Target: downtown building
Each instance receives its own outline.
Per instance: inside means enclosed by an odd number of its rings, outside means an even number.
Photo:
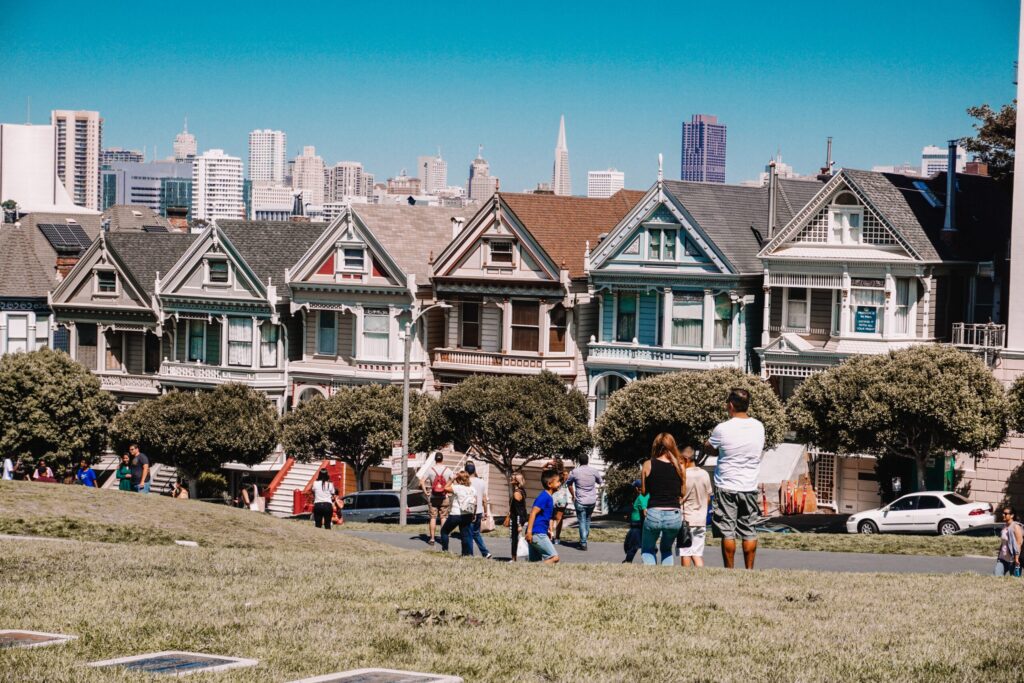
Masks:
[[[262,130],[252,130],[249,135],[248,178],[255,184],[261,184],[282,186],[285,182],[287,137],[283,131],[266,129]]]
[[[559,131],[555,151],[551,187],[553,194],[560,196],[572,196],[572,191],[569,161],[569,154],[567,146],[565,130],[565,118],[563,114],[560,120]]]
[[[292,189],[301,194],[303,204],[309,206],[322,207],[325,199],[325,165],[323,159],[316,155],[315,146],[304,146],[301,154],[292,161],[291,185]]]
[[[489,163],[482,156],[482,144],[478,149],[478,155],[471,163],[469,170],[466,192],[468,199],[479,202],[487,201],[498,190],[499,178],[490,175]]]
[[[191,162],[197,154],[197,141],[195,135],[188,132],[186,117],[184,125],[183,131],[176,135],[172,145],[174,156],[174,160],[179,163],[186,162]]]
[[[324,197],[325,203],[343,203],[353,198],[368,198],[373,196],[374,176],[364,170],[362,163],[353,161],[341,161],[327,168],[325,172]]]
[[[690,122],[682,123],[681,168],[681,179],[685,181],[701,182],[724,183],[726,175],[726,125],[718,123],[717,116],[702,114],[694,114]]]
[[[440,156],[440,150],[437,156],[422,156],[417,158],[418,179],[419,177],[422,193],[429,195],[435,195],[447,190],[447,162]]]
[[[57,170],[58,176],[64,184],[68,194],[76,205],[93,210],[100,210],[100,153],[102,142],[102,129],[103,121],[97,111],[53,110],[51,114],[51,125],[56,128]]]
[[[196,157],[193,162],[192,177],[192,220],[243,219],[246,214],[242,162],[240,158],[227,155],[222,149],[211,149]]]
[[[191,161],[179,162],[167,160],[144,163],[134,162],[117,162],[109,164],[101,170],[102,188],[101,210],[105,210],[115,205],[126,205],[145,206],[165,217],[188,217],[192,208],[193,165]]]
[[[625,187],[624,173],[615,169],[609,169],[602,171],[589,171],[587,181],[587,198],[609,198],[617,192]]]

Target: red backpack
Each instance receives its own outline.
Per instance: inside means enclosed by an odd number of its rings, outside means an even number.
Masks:
[[[444,475],[435,469],[433,469],[434,476],[432,482],[431,490],[433,495],[442,496],[446,494],[446,489],[447,481]]]

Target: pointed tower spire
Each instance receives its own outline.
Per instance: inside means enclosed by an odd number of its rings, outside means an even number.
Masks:
[[[569,166],[569,155],[566,142],[565,125],[565,116],[561,115],[558,137],[556,146],[552,180],[552,190],[555,195],[567,196],[572,194]]]

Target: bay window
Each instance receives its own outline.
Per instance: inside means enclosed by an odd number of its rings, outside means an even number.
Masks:
[[[462,302],[460,305],[460,348],[479,349],[481,345],[480,339],[481,317],[481,302]]]
[[[388,308],[365,308],[363,318],[363,330],[364,336],[363,353],[366,358],[377,359],[387,359],[389,354],[390,317]]]
[[[251,318],[242,318],[232,317],[227,319],[229,324],[228,335],[228,363],[232,366],[252,366],[252,326],[253,322]]]
[[[528,351],[535,352],[539,351],[540,327],[540,307],[538,301],[518,301],[514,300],[510,303],[512,307],[512,351]]]
[[[29,319],[27,315],[9,315],[7,317],[7,331],[6,352],[10,353],[22,351],[26,352],[29,351],[28,344],[28,321]]]
[[[808,328],[809,316],[809,290],[805,288],[787,288],[786,293],[786,303],[785,328],[805,330]]]
[[[882,333],[883,313],[885,298],[885,293],[883,289],[873,289],[853,288],[851,292],[851,323],[850,328],[853,333],[860,334],[878,334]]]
[[[260,358],[262,367],[276,367],[277,363],[279,332],[278,326],[265,321],[260,328]]]
[[[337,339],[336,316],[335,312],[331,311],[318,311],[317,332],[317,354],[333,356],[337,355]]]
[[[617,299],[615,342],[631,342],[636,335],[637,309],[637,299],[635,295],[625,294],[620,294]]]
[[[559,303],[552,307],[549,312],[549,343],[548,348],[549,352],[565,352],[566,348],[566,343],[565,339],[567,330],[567,312],[563,305]]]
[[[726,293],[720,293],[715,297],[714,342],[715,348],[732,348],[732,334],[733,304],[730,296]]]
[[[672,309],[672,345],[678,347],[699,348],[703,346],[703,308],[704,298],[703,293],[674,292],[673,296]]]

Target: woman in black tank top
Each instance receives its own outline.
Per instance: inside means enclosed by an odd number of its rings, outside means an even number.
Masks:
[[[680,504],[685,492],[685,473],[675,441],[671,434],[661,433],[654,439],[650,460],[644,463],[641,474],[642,492],[650,496],[642,534],[642,559],[645,564],[658,564],[660,550],[660,563],[672,565],[674,556],[672,546],[682,524]]]

